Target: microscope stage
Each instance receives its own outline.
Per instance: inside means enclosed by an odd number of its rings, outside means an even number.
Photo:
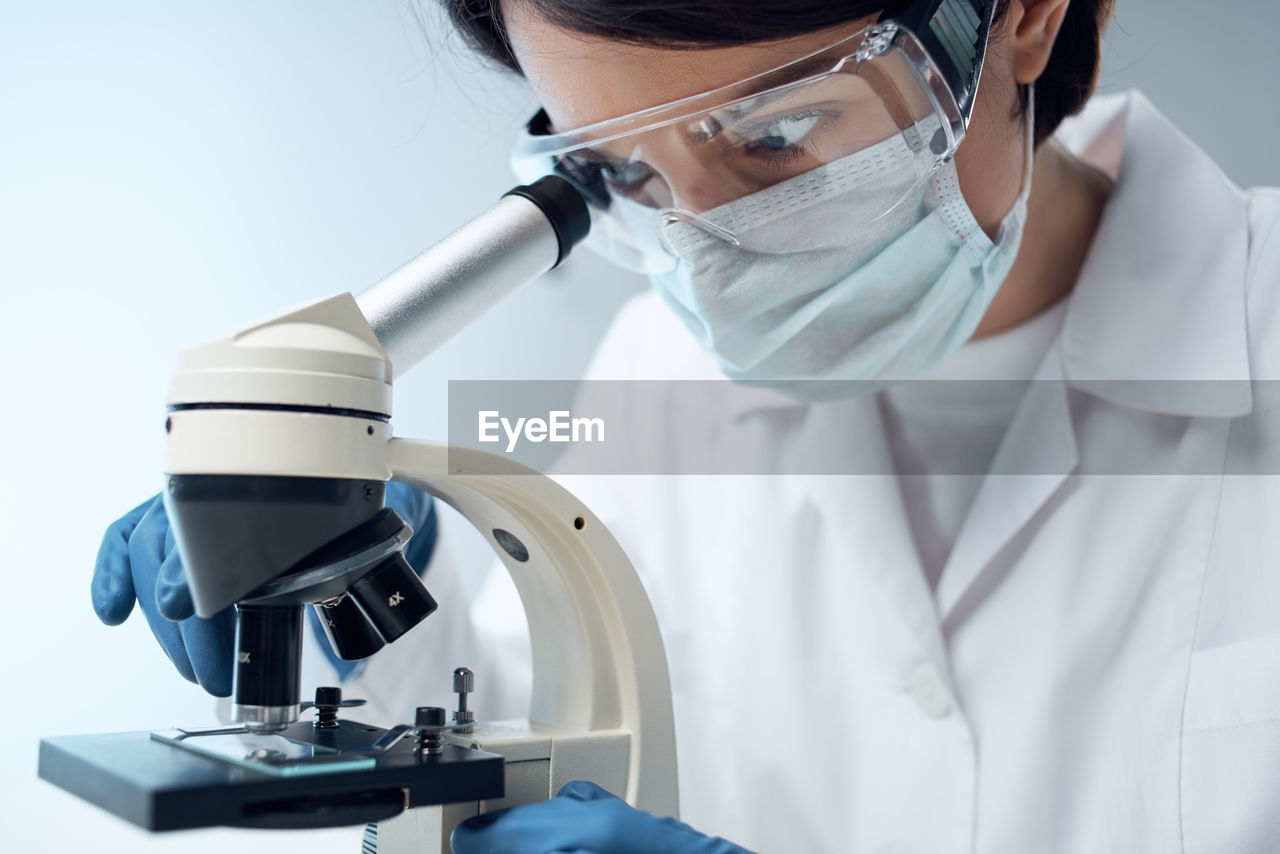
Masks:
[[[365,752],[360,745],[348,753],[350,741],[370,743],[387,731],[343,721],[343,733],[305,738],[321,745],[335,737],[344,744],[337,755],[318,750],[316,755],[269,756],[261,768],[250,757],[215,756],[164,740],[166,735],[141,732],[54,737],[40,741],[38,776],[147,830],[158,831],[224,826],[275,828],[312,828],[359,824],[388,818],[410,807],[500,798],[504,791],[503,757],[446,743],[440,755],[424,757],[407,741],[384,751]],[[292,725],[283,735],[302,741],[313,728],[306,723]]]

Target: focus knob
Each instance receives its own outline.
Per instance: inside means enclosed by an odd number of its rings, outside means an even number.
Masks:
[[[440,707],[431,707],[417,707],[415,717],[415,727],[420,728],[439,728],[446,726],[446,712],[444,708]]]

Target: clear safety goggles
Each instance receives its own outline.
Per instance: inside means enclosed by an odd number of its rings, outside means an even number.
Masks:
[[[922,0],[825,48],[732,85],[573,130],[552,134],[546,112],[536,114],[513,151],[512,166],[523,181],[554,173],[570,180],[586,197],[594,219],[588,244],[624,267],[647,274],[673,269],[681,253],[666,236],[673,223],[688,224],[727,244],[748,251],[776,253],[802,252],[829,238],[833,228],[845,233],[878,220],[910,198],[932,172],[951,158],[966,132],[995,4],[994,0]],[[791,230],[784,246],[766,230],[749,227],[762,215],[785,216],[789,206],[803,206],[805,199],[837,196],[848,200],[835,215],[825,209],[826,228]]]

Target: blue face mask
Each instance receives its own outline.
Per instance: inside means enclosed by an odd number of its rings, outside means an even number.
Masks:
[[[961,194],[953,162],[944,163],[919,185],[907,188],[902,202],[876,221],[842,233],[839,222],[870,193],[904,194],[903,180],[889,174],[838,193],[815,193],[812,188],[842,186],[837,169],[867,175],[869,162],[894,162],[874,146],[822,167],[837,174],[803,175],[717,208],[715,220],[740,222],[739,233],[764,232],[760,245],[772,234],[782,246],[803,234],[814,249],[786,254],[746,251],[699,229],[696,223],[674,221],[664,225],[664,238],[681,261],[672,272],[651,277],[661,296],[732,381],[775,389],[798,400],[828,400],[861,394],[927,374],[971,337],[1013,264],[1023,233],[1031,174],[1032,138],[1028,120],[1023,188],[993,242],[977,223]],[[814,234],[831,234],[824,247]]]

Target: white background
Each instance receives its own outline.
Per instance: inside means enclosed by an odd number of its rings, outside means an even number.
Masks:
[[[368,284],[491,202],[512,183],[505,166],[506,145],[533,105],[516,81],[483,70],[446,31],[431,0],[225,2],[0,0],[0,351],[4,367],[0,523],[5,557],[0,662],[13,676],[0,713],[6,743],[0,768],[0,846],[11,851],[269,851],[281,847],[356,852],[356,830],[287,834],[227,830],[152,837],[36,779],[36,743],[44,735],[198,724],[211,718],[211,705],[202,691],[177,677],[137,613],[120,629],[101,627],[88,605],[88,579],[103,528],[158,488],[165,384],[178,349],[296,302]],[[1265,0],[1123,0],[1108,38],[1102,91],[1139,86],[1240,184],[1280,183],[1274,150],[1280,135],[1280,11]],[[576,378],[614,308],[643,283],[614,272],[584,252],[560,271],[511,298],[396,386],[396,424],[399,435],[444,438],[447,378]],[[470,533],[448,523],[444,542],[483,573],[489,567]]]

